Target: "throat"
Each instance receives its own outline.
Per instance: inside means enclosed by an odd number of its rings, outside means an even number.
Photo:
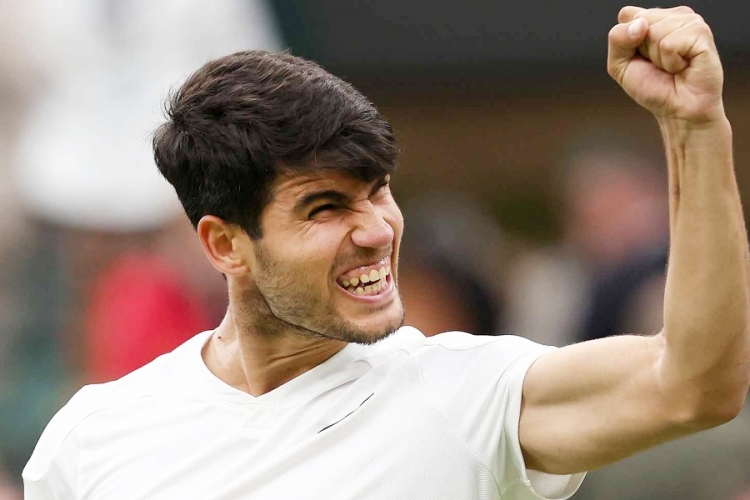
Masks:
[[[324,338],[310,339],[291,338],[270,340],[254,333],[243,339],[236,335],[231,338],[217,329],[203,348],[202,355],[205,363],[210,372],[224,382],[236,389],[256,397],[270,392],[294,379],[324,362],[341,350],[347,342]]]

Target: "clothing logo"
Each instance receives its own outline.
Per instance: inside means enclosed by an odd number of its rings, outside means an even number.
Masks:
[[[374,394],[375,393],[372,393],[359,404],[357,408],[356,408],[338,420],[326,426],[317,432],[319,434],[333,426],[339,423],[351,415],[364,405]]]

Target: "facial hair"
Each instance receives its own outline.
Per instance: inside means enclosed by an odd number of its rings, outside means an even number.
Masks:
[[[256,248],[256,272],[252,284],[242,292],[240,306],[243,310],[241,316],[248,319],[250,323],[246,326],[263,335],[277,336],[291,334],[309,338],[320,337],[362,344],[373,344],[387,337],[403,325],[404,317],[403,308],[399,317],[377,331],[367,331],[343,317],[336,309],[333,302],[321,294],[320,290],[315,288],[315,283],[300,278],[303,274],[292,265],[273,259],[266,248],[258,242]]]

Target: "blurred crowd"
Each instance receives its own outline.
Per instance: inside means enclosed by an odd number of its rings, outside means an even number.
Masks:
[[[6,0],[0,3],[0,224],[0,500],[21,499],[20,472],[48,420],[81,385],[115,379],[218,323],[226,308],[225,283],[208,264],[169,186],[159,177],[150,155],[149,134],[160,120],[159,107],[167,92],[209,58],[246,48],[279,49],[285,47],[269,6],[259,0],[167,0],[155,3],[144,0]],[[558,346],[620,333],[655,334],[661,326],[668,239],[666,181],[662,155],[613,130],[578,131],[561,153],[554,180],[561,224],[560,237],[542,246],[506,233],[481,203],[467,195],[439,192],[407,196],[403,206],[406,222],[400,280],[408,321],[429,335],[452,329],[494,335],[511,333]],[[741,500],[750,489],[750,416],[746,411],[731,424],[662,447],[590,474],[577,498],[596,500],[638,499]]]

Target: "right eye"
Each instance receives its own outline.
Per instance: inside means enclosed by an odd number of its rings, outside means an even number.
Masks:
[[[336,205],[332,204],[328,203],[330,204],[325,204],[317,207],[312,210],[311,211],[308,216],[308,218],[312,218],[317,215],[318,215],[327,211],[334,210],[338,208]]]

